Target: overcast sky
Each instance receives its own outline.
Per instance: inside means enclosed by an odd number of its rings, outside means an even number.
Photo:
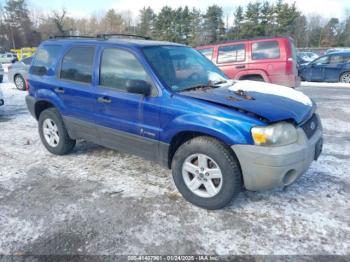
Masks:
[[[225,14],[230,13],[239,5],[246,5],[250,0],[222,0],[218,1],[212,0],[149,0],[75,0],[28,0],[29,5],[44,11],[48,11],[54,9],[58,9],[65,7],[71,15],[80,17],[89,16],[90,14],[111,8],[114,8],[119,11],[123,11],[128,10],[132,11],[134,16],[138,16],[138,10],[146,5],[151,7],[158,12],[163,6],[168,5],[174,8],[187,5],[191,7],[195,7],[199,8],[204,12],[208,6],[216,3],[224,8]],[[346,13],[350,16],[350,0],[286,0],[286,2],[291,3],[296,2],[297,7],[306,15],[313,14],[319,14],[325,18],[336,17],[343,19]],[[2,3],[5,0],[1,0]]]

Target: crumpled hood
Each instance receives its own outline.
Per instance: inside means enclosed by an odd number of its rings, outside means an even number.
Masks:
[[[305,95],[301,92],[288,87],[261,82],[245,80],[243,81],[232,81],[232,85],[228,85],[216,88],[213,88],[205,90],[197,90],[185,92],[182,92],[181,95],[195,98],[243,110],[255,114],[264,118],[270,122],[276,122],[284,120],[292,119],[298,124],[308,118],[312,112],[314,105],[310,98]]]

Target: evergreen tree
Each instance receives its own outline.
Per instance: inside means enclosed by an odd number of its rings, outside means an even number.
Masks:
[[[12,48],[18,48],[23,47],[28,45],[33,46],[37,45],[39,41],[40,37],[33,29],[33,25],[29,17],[29,12],[25,0],[8,0],[5,5],[3,14],[4,16],[4,22],[3,27],[6,31],[4,32],[11,45]]]
[[[244,19],[243,13],[244,11],[242,6],[238,6],[234,13],[234,17],[233,34],[233,38],[235,39],[239,39],[242,35],[241,29],[242,23]]]
[[[103,19],[104,29],[105,32],[103,33],[120,33],[124,31],[124,22],[122,16],[119,14],[113,9],[109,9]]]
[[[140,22],[138,26],[138,33],[144,36],[146,36],[153,37],[155,28],[156,15],[151,7],[144,7],[144,8],[140,10],[140,16],[139,14],[140,20]]]
[[[208,43],[213,43],[223,38],[224,30],[225,32],[224,25],[222,18],[223,14],[222,8],[216,5],[213,5],[208,7],[206,14],[204,16],[204,22],[205,36]]]

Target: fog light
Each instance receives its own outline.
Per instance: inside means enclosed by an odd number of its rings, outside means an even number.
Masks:
[[[296,179],[297,178],[297,174],[296,170],[292,169],[288,171],[285,175],[283,179],[283,182],[285,186],[292,184]]]

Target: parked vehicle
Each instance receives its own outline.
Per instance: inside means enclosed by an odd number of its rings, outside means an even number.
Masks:
[[[0,88],[0,106],[3,106],[4,104],[4,98],[1,87]]]
[[[13,63],[17,61],[18,61],[16,54],[8,52],[9,53],[6,53],[0,54],[0,62],[1,64],[8,63]]]
[[[0,64],[0,83],[4,82],[3,81],[4,74],[4,70],[2,64]]]
[[[290,87],[297,87],[300,83],[297,73],[297,62],[296,51],[292,39],[285,37],[274,37],[270,38],[231,41],[223,43],[201,46],[197,48],[200,52],[210,60],[229,76],[231,79],[263,81],[276,84],[283,85]]]
[[[298,56],[303,60],[306,62],[310,62],[318,58],[320,56],[313,52],[298,52],[297,55]]]
[[[350,52],[335,52],[321,57],[308,64],[304,64],[299,67],[299,74],[301,78],[306,81],[323,82],[335,82],[350,83]]]
[[[26,82],[27,77],[30,66],[32,61],[32,57],[28,57],[21,60],[13,64],[8,67],[8,80],[16,85],[16,88],[20,90],[25,90],[27,89]]]
[[[47,150],[54,154],[63,155],[72,151],[78,139],[84,139],[123,152],[133,153],[171,168],[176,186],[185,199],[198,206],[209,209],[222,208],[238,195],[242,187],[254,191],[289,185],[305,172],[313,160],[317,160],[322,148],[322,130],[315,104],[302,93],[286,87],[252,81],[233,81],[200,53],[189,47],[173,43],[134,39],[82,39],[54,39],[43,42],[35,54],[29,73],[29,93],[26,97],[27,108],[38,121],[40,138]]]
[[[333,48],[326,50],[325,55],[337,52],[350,52],[350,48]]]

